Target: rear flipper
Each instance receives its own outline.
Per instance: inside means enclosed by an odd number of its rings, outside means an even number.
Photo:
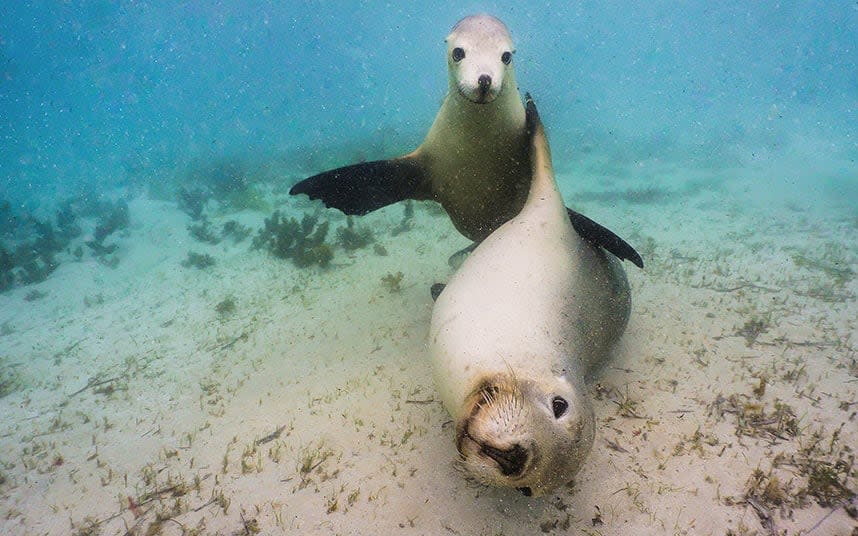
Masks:
[[[299,182],[290,189],[290,195],[305,194],[312,199],[319,199],[328,207],[336,208],[348,215],[363,215],[394,203],[407,199],[425,199],[429,198],[425,190],[425,169],[413,158],[405,157],[396,159],[367,162],[342,167],[313,176]]]
[[[642,269],[644,265],[642,258],[634,248],[617,235],[608,229],[585,216],[567,207],[567,211],[574,229],[582,238],[595,245],[603,248],[617,257],[622,260],[628,260],[637,266]]]

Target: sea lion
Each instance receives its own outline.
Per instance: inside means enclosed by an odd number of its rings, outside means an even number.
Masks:
[[[449,84],[449,91],[423,143],[414,151],[398,158],[354,164],[322,173],[303,180],[292,187],[289,194],[305,194],[349,215],[362,215],[404,199],[435,200],[441,204],[458,230],[469,239],[478,242],[519,212],[525,201],[530,183],[528,136],[525,130],[525,110],[518,92],[512,60],[515,49],[506,25],[493,16],[482,14],[464,18],[455,25],[446,40]],[[568,213],[574,227],[585,239],[606,249],[621,259],[626,259],[643,268],[643,262],[639,254],[616,234],[586,217],[570,209]]]
[[[535,107],[528,94],[527,110],[531,144],[532,182],[527,200],[520,213],[494,231],[473,251],[440,294],[433,308],[429,338],[436,384],[443,402],[456,424],[456,446],[467,472],[484,484],[517,488],[526,495],[542,495],[572,480],[594,443],[595,416],[583,380],[607,357],[627,325],[631,303],[629,285],[620,261],[576,234],[571,225],[553,175],[548,144]]]

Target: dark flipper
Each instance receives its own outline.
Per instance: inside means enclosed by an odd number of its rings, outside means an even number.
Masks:
[[[580,236],[589,242],[603,248],[617,257],[622,260],[628,260],[637,266],[642,269],[644,265],[642,258],[634,248],[610,230],[581,214],[567,207],[567,212],[569,215],[573,227]]]
[[[312,199],[320,199],[328,207],[336,208],[348,215],[363,215],[394,203],[407,199],[427,199],[424,169],[414,158],[405,157],[396,159],[375,161],[351,165],[328,171],[305,179],[290,188],[290,195],[306,194]]]
[[[440,283],[436,283],[431,286],[430,291],[431,296],[433,300],[433,302],[436,301],[445,288],[447,284]]]

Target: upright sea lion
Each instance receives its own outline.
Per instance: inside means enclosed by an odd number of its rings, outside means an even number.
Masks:
[[[435,303],[430,328],[430,349],[434,364],[435,379],[442,401],[456,422],[456,445],[467,471],[483,484],[518,488],[526,495],[542,495],[571,480],[590,451],[594,439],[595,418],[584,384],[585,375],[604,361],[626,327],[631,305],[629,286],[620,262],[574,232],[554,179],[548,144],[534,104],[528,97],[527,112],[531,143],[532,180],[528,197],[522,211],[483,240],[454,275]]]
[[[449,81],[449,91],[423,143],[414,151],[398,158],[354,164],[309,177],[292,187],[290,194],[305,194],[349,215],[362,215],[404,199],[435,200],[443,206],[457,229],[469,239],[479,242],[520,211],[526,199],[530,182],[529,142],[525,127],[525,110],[518,92],[512,60],[515,50],[507,27],[497,18],[484,14],[466,17],[457,23],[446,40]],[[576,231],[588,241],[606,249],[621,259],[626,259],[643,268],[643,262],[639,254],[616,234],[569,208],[568,214]]]

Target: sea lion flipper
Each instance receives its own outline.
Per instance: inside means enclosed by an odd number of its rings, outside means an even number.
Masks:
[[[613,232],[589,218],[567,207],[567,211],[573,227],[580,236],[592,244],[599,246],[611,253],[622,260],[628,260],[638,267],[642,269],[644,265],[642,258],[636,250],[628,243]]]
[[[291,195],[306,194],[312,199],[319,199],[328,207],[335,208],[348,215],[363,215],[394,203],[407,199],[427,199],[425,169],[414,157],[408,157],[359,163],[324,172],[300,181],[289,190]]]
[[[479,244],[479,242],[474,242],[468,246],[452,254],[448,259],[448,264],[451,268],[456,269],[462,265],[464,261],[476,248]]]
[[[431,286],[430,290],[430,294],[432,298],[433,302],[435,302],[446,287],[446,284],[442,283],[436,283]]]

